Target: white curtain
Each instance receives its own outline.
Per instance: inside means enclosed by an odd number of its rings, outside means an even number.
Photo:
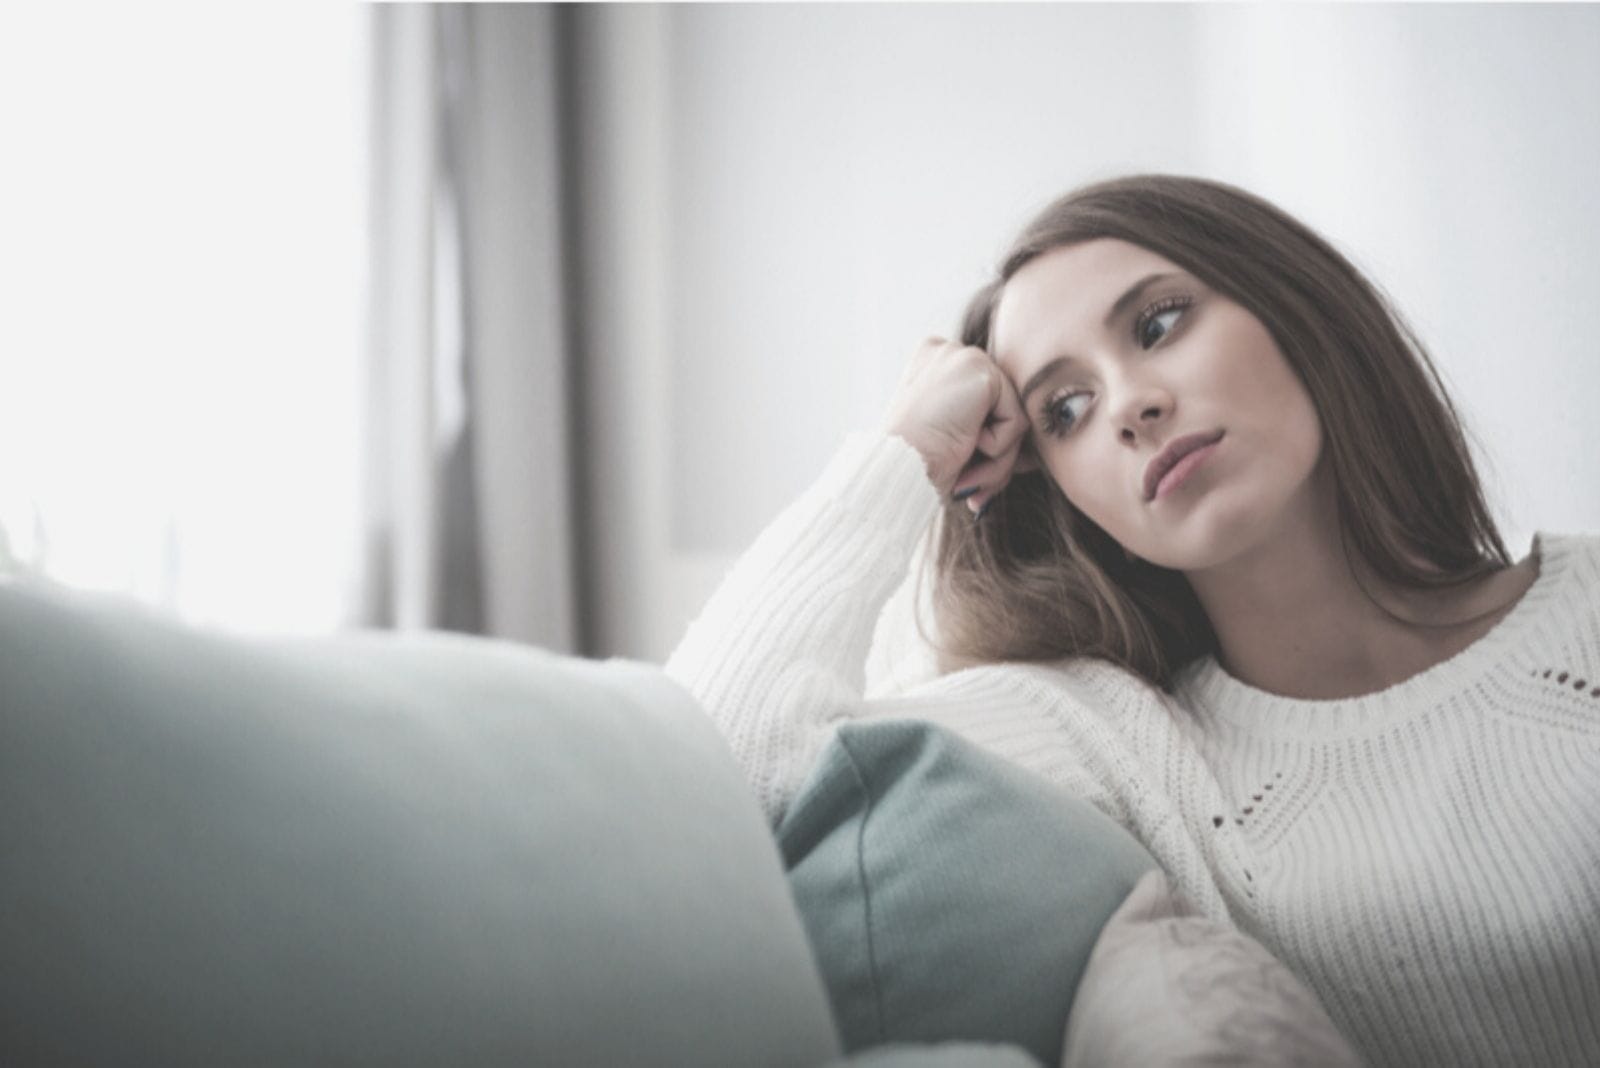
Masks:
[[[573,411],[577,409],[565,256],[559,14],[549,6],[374,5],[370,305],[361,623],[402,628],[446,628],[522,641],[565,652],[586,651],[579,605],[581,499],[574,486]]]

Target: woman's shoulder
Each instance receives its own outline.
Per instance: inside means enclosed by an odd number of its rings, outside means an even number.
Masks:
[[[1592,561],[1600,560],[1600,532],[1584,531],[1547,531],[1541,530],[1534,535],[1534,543],[1541,557],[1550,554],[1585,557]]]
[[[1600,649],[1594,637],[1600,630],[1600,534],[1589,532],[1564,532],[1542,531],[1533,534],[1530,558],[1538,565],[1535,580],[1495,630],[1508,638],[1539,648],[1541,657],[1575,657],[1595,661],[1591,671],[1600,672]]]
[[[1600,607],[1600,532],[1562,532],[1540,531],[1533,536],[1533,553],[1539,564],[1539,576],[1534,585],[1557,595],[1553,600],[1558,603],[1575,607]]]
[[[1600,676],[1600,534],[1585,532],[1571,533],[1539,532],[1533,538],[1533,550],[1539,562],[1539,577],[1525,598],[1526,610],[1520,614],[1527,624],[1516,628],[1514,633],[1524,641],[1532,661],[1534,674],[1567,682],[1568,676],[1587,682]]]

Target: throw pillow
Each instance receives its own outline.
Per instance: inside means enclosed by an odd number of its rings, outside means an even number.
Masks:
[[[1165,874],[1157,869],[1145,875],[1105,926],[1078,989],[1065,1037],[1064,1068],[1127,1064],[1153,1068],[1186,1068],[1222,1064],[1241,1066],[1318,1065],[1327,1068],[1354,1068],[1362,1063],[1309,988],[1256,941],[1232,926],[1208,919],[1173,889]]]
[[[909,720],[847,723],[837,731],[776,831],[789,878],[831,998],[845,1048],[851,1052],[884,1043],[959,1041],[1017,1045],[1044,1064],[1058,1064],[1068,1009],[1101,928],[1155,859],[1126,831],[1089,804],[938,726]]]

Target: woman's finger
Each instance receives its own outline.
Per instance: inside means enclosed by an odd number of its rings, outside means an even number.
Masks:
[[[910,443],[922,457],[930,480],[941,492],[950,492],[958,473],[981,449],[978,442],[987,421],[998,412],[1009,419],[1011,407],[1001,405],[1007,383],[982,348],[931,337],[924,341],[907,365],[885,420],[886,430]],[[996,453],[1004,452],[1005,439],[991,434],[989,440]]]
[[[993,378],[994,401],[978,438],[978,450],[987,456],[994,457],[1012,451],[1018,441],[1026,436],[1028,428],[1024,413],[1014,388],[1008,378],[995,366],[990,364]]]
[[[979,514],[988,503],[1005,488],[1016,469],[1018,456],[1021,450],[1020,438],[1007,452],[992,458],[976,455],[957,477],[953,496],[964,501],[973,514]]]
[[[1027,449],[1030,427],[1011,381],[994,367],[996,398],[978,438],[977,449],[957,477],[954,490],[975,514],[981,514],[986,505],[1008,485],[1012,475],[1038,467],[1031,450]]]

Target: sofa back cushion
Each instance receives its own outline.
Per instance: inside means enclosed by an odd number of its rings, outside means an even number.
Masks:
[[[769,830],[724,741],[689,697],[652,666],[576,661],[510,643],[439,634],[267,641],[189,630],[121,602],[52,589],[0,584],[0,1042],[12,1064],[819,1064],[840,1052],[829,1008]]]
[[[780,824],[778,835],[794,892],[827,984],[845,1047],[852,1052],[882,1043],[959,1041],[1012,1044],[1048,1065],[1059,1064],[1069,1008],[1101,928],[1155,860],[1130,834],[1089,804],[939,727],[911,720],[848,723],[839,729]]]

